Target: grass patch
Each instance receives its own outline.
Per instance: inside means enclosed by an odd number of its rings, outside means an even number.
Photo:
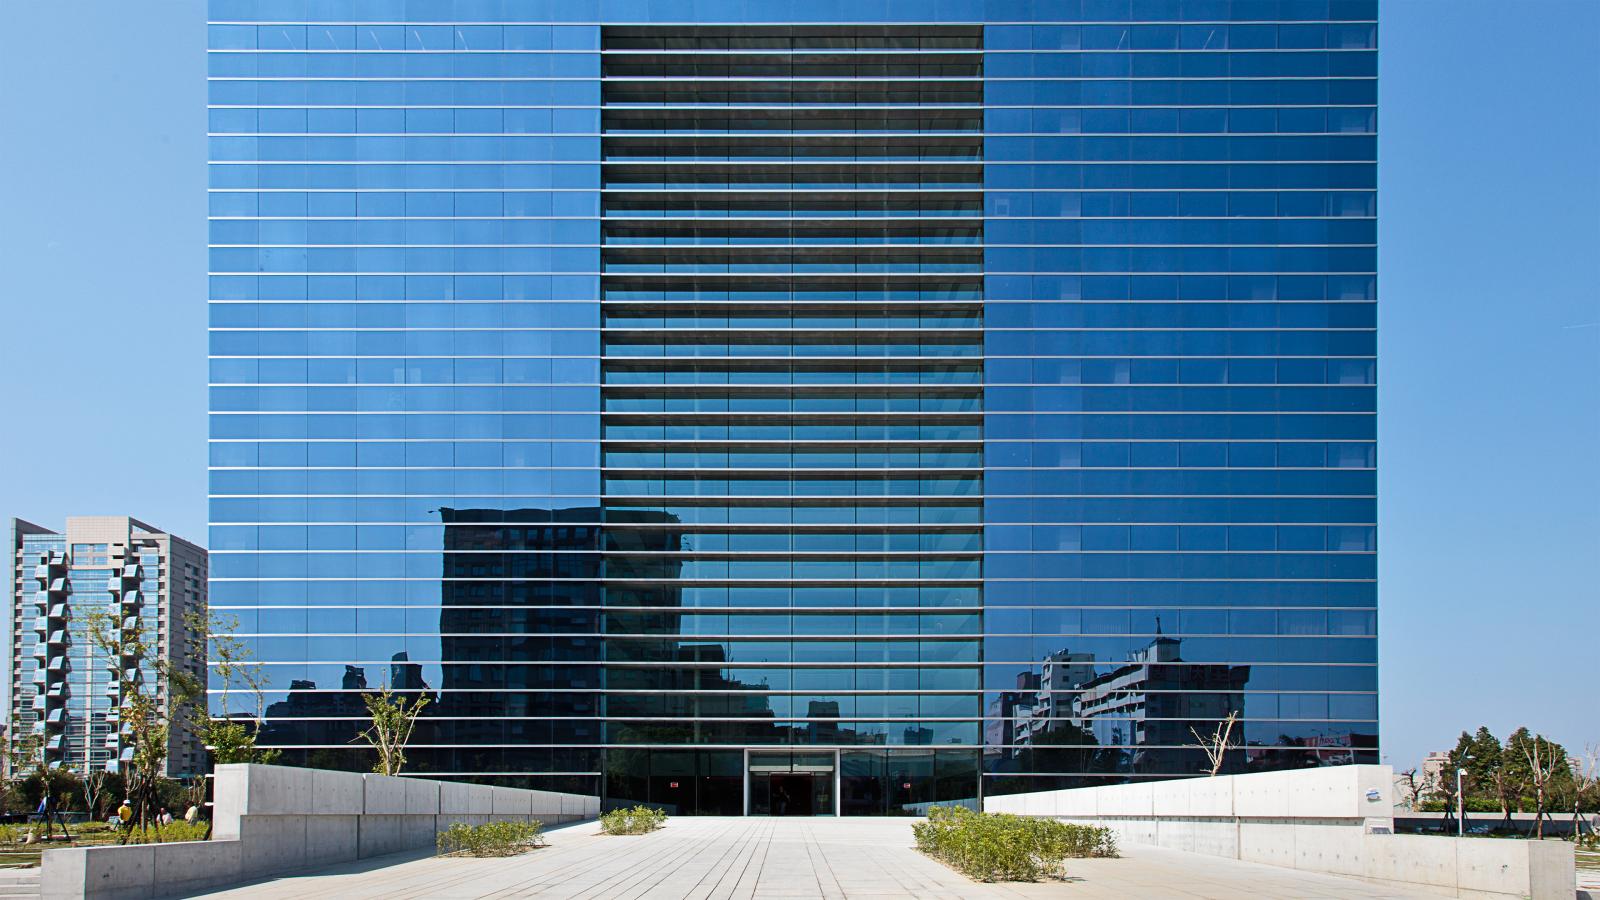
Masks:
[[[540,821],[524,822],[492,822],[474,826],[456,823],[437,835],[436,843],[438,855],[456,855],[476,857],[501,857],[517,855],[545,845]]]
[[[602,829],[606,834],[621,835],[633,835],[647,833],[658,829],[664,825],[667,820],[666,812],[657,809],[641,805],[632,808],[612,810],[600,816]]]
[[[54,828],[55,838],[44,840],[44,826],[37,823],[0,825],[0,868],[25,868],[39,865],[41,852],[54,848],[115,845],[121,842],[123,832],[103,822],[91,821],[70,824],[71,842],[61,839],[62,827]],[[165,826],[151,825],[147,833],[135,827],[128,840],[128,844],[165,843],[209,840],[210,823],[202,820],[192,825],[178,819],[173,824]],[[35,844],[24,843],[31,831],[35,836]]]
[[[913,824],[917,849],[947,864],[977,881],[1036,881],[1044,877],[1064,877],[1066,858],[1117,857],[1115,836],[1109,829],[1064,823],[1052,819],[976,812],[964,807],[932,807],[926,821]]]

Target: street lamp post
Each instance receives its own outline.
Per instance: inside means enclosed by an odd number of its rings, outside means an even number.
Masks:
[[[1463,777],[1466,773],[1465,762],[1476,757],[1471,754],[1462,754],[1458,762],[1456,774],[1457,790],[1456,796],[1458,807],[1457,811],[1458,831],[1458,837],[1464,837],[1465,799],[1463,787]]]

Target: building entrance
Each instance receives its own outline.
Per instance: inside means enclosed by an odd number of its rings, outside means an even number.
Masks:
[[[837,751],[814,751],[794,752],[750,751],[746,757],[747,814],[762,816],[837,816]]]

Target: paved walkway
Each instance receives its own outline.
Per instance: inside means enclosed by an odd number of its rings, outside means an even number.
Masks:
[[[922,900],[1065,897],[1081,900],[1120,898],[1211,898],[1236,900],[1412,898],[1416,896],[1346,879],[1154,848],[1125,848],[1123,859],[1069,860],[1069,883],[979,885],[914,850],[908,819],[685,818],[672,819],[663,830],[642,837],[605,836],[593,821],[551,830],[549,847],[518,857],[502,859],[451,859],[398,855],[280,879],[204,896],[234,900],[297,900],[308,897],[371,900],[502,898],[524,897],[677,900],[837,898],[916,898]]]

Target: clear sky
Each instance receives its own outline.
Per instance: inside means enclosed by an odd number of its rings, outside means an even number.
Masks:
[[[1402,769],[1481,722],[1501,735],[1524,723],[1576,749],[1600,740],[1600,130],[1600,3],[1593,0],[1386,0],[1380,22],[1380,540],[1383,745],[1388,760]],[[8,2],[0,15],[0,414],[0,513],[58,528],[67,514],[130,514],[203,543],[205,538],[205,5],[199,0],[75,0],[69,3]]]

